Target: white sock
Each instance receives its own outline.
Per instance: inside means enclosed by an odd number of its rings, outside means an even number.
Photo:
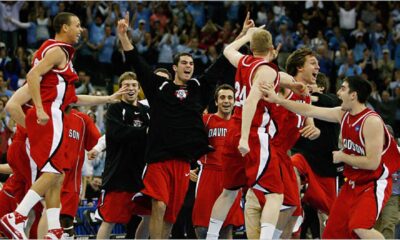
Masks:
[[[21,202],[16,209],[17,212],[24,216],[28,216],[30,210],[41,200],[41,196],[39,196],[36,192],[32,190],[28,190],[28,191]]]
[[[280,239],[281,234],[282,236],[283,231],[276,228],[273,234],[272,240],[273,239]]]
[[[57,229],[61,228],[60,222],[59,217],[60,219],[60,208],[49,208],[51,209],[47,209],[46,211],[48,223],[48,230]]]
[[[222,226],[224,221],[218,220],[219,219],[210,218],[209,226],[208,228],[206,240],[207,239],[215,240],[218,239],[220,230],[221,230]]]
[[[275,226],[273,224],[267,223],[261,223],[261,226],[260,239],[272,239],[275,230]]]

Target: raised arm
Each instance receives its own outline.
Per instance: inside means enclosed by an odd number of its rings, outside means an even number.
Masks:
[[[282,98],[277,95],[274,90],[273,86],[269,85],[261,85],[261,89],[265,96],[264,100],[281,105],[290,111],[294,112],[303,116],[315,118],[331,122],[340,123],[344,113],[341,109],[341,107],[331,108],[326,108],[313,106],[309,104],[300,103]]]
[[[77,99],[76,105],[81,106],[91,106],[95,105],[111,103],[115,103],[120,102],[120,97],[124,94],[128,92],[127,88],[125,87],[121,87],[118,91],[111,95],[107,96],[103,96],[83,95],[77,95]]]
[[[382,121],[379,117],[375,116],[370,116],[366,118],[366,119],[362,128],[362,132],[364,137],[365,147],[365,156],[357,156],[346,154],[342,151],[333,151],[333,157],[334,163],[338,163],[342,162],[354,167],[367,170],[376,170],[379,166],[383,149],[384,141],[384,130]]]
[[[249,95],[245,101],[243,107],[242,116],[241,137],[238,148],[242,155],[243,156],[247,154],[250,150],[249,146],[248,141],[251,125],[256,109],[259,100],[263,98],[263,94],[260,88],[262,82],[273,84],[274,80],[277,75],[275,71],[271,68],[265,65],[258,68],[253,80],[253,86],[250,91]]]
[[[238,37],[224,49],[223,53],[224,55],[235,68],[237,68],[239,60],[243,57],[243,53],[242,55],[238,50],[245,44],[250,41],[252,34],[254,31],[254,21],[250,19],[250,12],[248,12],[245,21],[244,21],[242,30]]]

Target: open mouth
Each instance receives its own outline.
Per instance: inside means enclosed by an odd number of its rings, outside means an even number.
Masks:
[[[135,93],[134,92],[130,92],[126,94],[131,97],[135,95]]]
[[[312,75],[315,79],[317,77],[318,73],[313,73]]]

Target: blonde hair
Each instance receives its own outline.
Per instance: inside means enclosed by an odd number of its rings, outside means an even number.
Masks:
[[[119,77],[118,84],[120,88],[122,86],[122,82],[125,80],[130,79],[137,80],[137,75],[133,72],[125,72]]]
[[[269,49],[273,47],[272,40],[272,36],[270,32],[264,29],[258,29],[253,35],[250,41],[250,48],[253,53],[264,53],[269,51]]]

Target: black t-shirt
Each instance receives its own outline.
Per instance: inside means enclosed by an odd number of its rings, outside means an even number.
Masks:
[[[297,152],[301,153],[305,158],[314,172],[321,176],[332,177],[341,175],[343,164],[333,164],[333,158],[332,151],[338,150],[338,141],[340,128],[340,124],[314,119],[315,126],[321,130],[320,137],[315,140],[311,140],[301,137],[291,151],[295,153]],[[322,107],[335,107],[340,105],[340,101],[336,95],[328,93],[329,94],[324,94],[314,93],[313,95],[318,97],[318,101],[311,104]]]
[[[137,192],[143,188],[142,178],[142,174],[145,164],[144,158],[147,139],[147,130],[150,122],[149,109],[145,106],[138,103],[138,106],[134,106],[123,101],[119,103],[111,104],[107,110],[106,119],[106,155],[105,166],[103,174],[103,189],[110,190],[119,190]]]
[[[170,159],[182,159],[186,161],[196,160],[213,149],[208,145],[208,138],[202,120],[202,113],[213,95],[219,75],[218,71],[223,69],[223,61],[219,59],[211,66],[198,78],[189,80],[185,86],[181,86],[177,85],[163,77],[156,75],[150,67],[139,55],[135,49],[124,53],[127,55],[127,63],[133,67],[136,73],[150,106],[150,111],[151,119],[150,123],[148,144],[146,154],[146,160],[148,163],[164,161]]]

